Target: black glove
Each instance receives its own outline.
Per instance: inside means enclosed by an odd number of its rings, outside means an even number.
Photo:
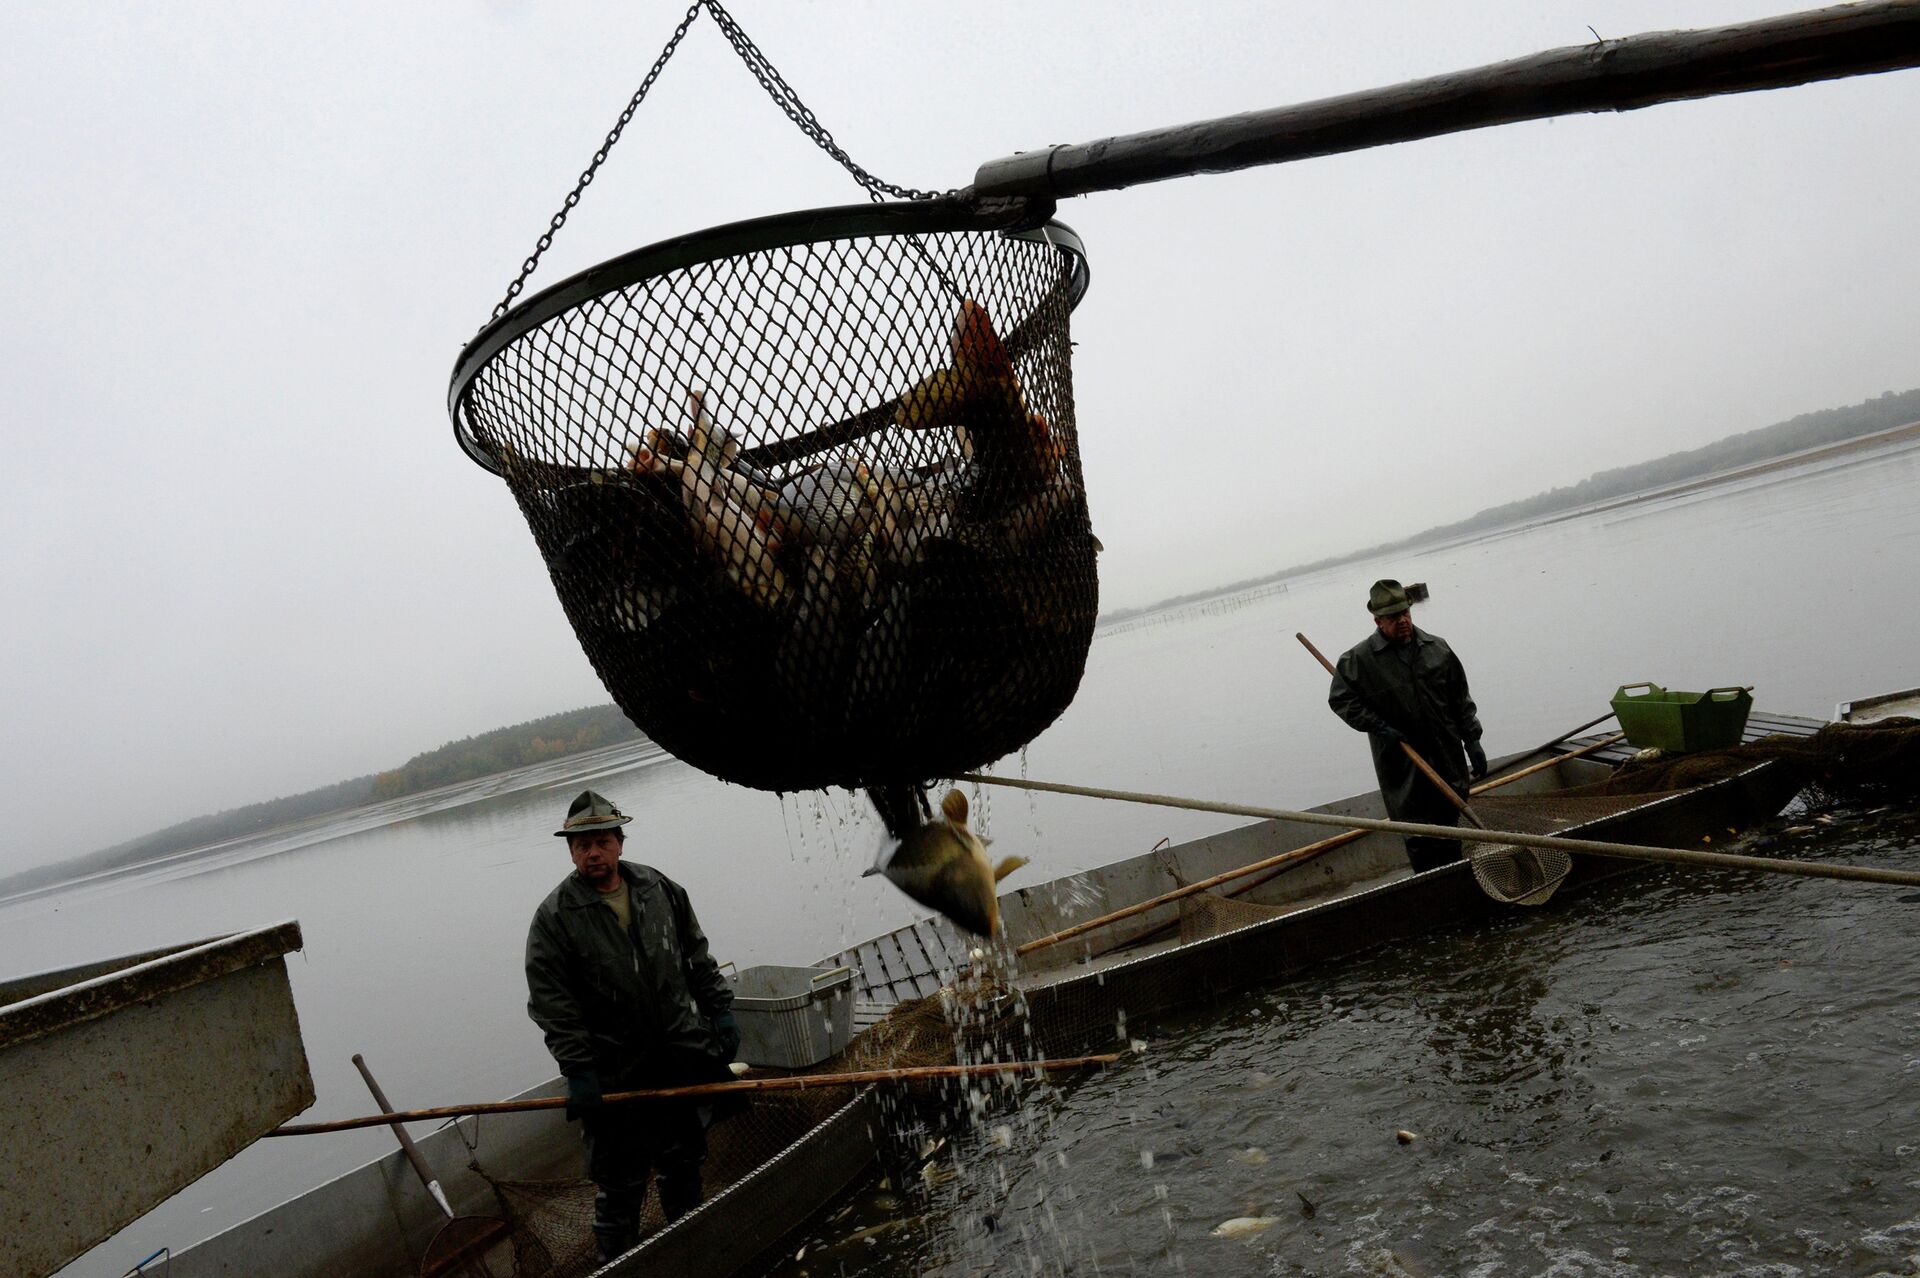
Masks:
[[[741,1043],[741,1036],[737,1021],[730,1009],[713,1017],[711,1023],[724,1059],[729,1062],[735,1059]]]
[[[589,1070],[566,1076],[568,1090],[565,1115],[568,1122],[579,1120],[603,1107],[604,1101],[597,1073]]]
[[[1406,743],[1408,739],[1406,735],[1393,726],[1382,721],[1381,725],[1376,730],[1378,735],[1386,737],[1391,744],[1401,744]]]
[[[1464,742],[1470,768],[1470,776],[1474,781],[1484,778],[1488,771],[1488,761],[1478,738]]]

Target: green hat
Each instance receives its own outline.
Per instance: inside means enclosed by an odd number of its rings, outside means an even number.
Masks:
[[[610,800],[591,790],[585,790],[571,803],[564,826],[553,833],[560,837],[620,827],[630,822],[631,818],[622,813]]]
[[[1411,606],[1411,600],[1407,592],[1397,580],[1383,579],[1374,583],[1370,590],[1367,609],[1375,617],[1391,616],[1406,612]]]

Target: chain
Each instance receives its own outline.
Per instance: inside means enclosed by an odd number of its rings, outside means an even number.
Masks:
[[[805,135],[849,172],[868,192],[875,203],[881,202],[883,194],[906,200],[926,200],[954,195],[956,190],[932,191],[903,187],[882,180],[858,164],[836,143],[831,134],[734,20],[718,0],[702,0],[732,47],[774,102]]]
[[[707,9],[737,54],[773,101],[804,134],[841,165],[866,189],[871,199],[879,204],[887,194],[903,200],[927,200],[957,194],[956,188],[941,192],[903,187],[883,181],[851,159],[718,0],[694,0],[639,87],[546,230],[492,314],[489,322],[499,319],[510,308],[616,142],[703,8]]]
[[[540,237],[532,254],[526,258],[519,273],[493,311],[491,319],[496,321],[507,311],[551,244],[554,236],[561,228],[652,86],[698,16],[706,0],[694,0],[639,87],[559,210],[550,220],[549,228]]]

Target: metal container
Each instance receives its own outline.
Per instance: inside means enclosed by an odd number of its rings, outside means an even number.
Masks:
[[[1698,693],[1671,691],[1649,682],[1620,686],[1611,702],[1620,725],[1632,744],[1640,748],[1656,748],[1674,754],[1726,748],[1739,744],[1753,702],[1748,688],[1729,686]]]
[[[826,969],[816,967],[758,966],[740,970],[734,981],[733,1010],[741,1032],[740,1059],[753,1066],[794,1069],[810,1067],[844,1049],[853,1036],[853,968],[848,966]]]
[[[9,1138],[0,1145],[0,1274],[48,1274],[227,1160],[315,1099],[283,955],[302,946],[298,923],[286,924],[0,983],[0,1093],[6,1097]]]

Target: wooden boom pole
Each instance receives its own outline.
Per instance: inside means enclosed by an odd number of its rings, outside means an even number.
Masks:
[[[1511,123],[1577,113],[1631,110],[1666,103],[1920,66],[1920,0],[1881,0],[1792,14],[1715,29],[1650,33],[1555,50],[1440,76],[1300,104],[1012,155],[981,165],[970,193],[977,197],[1035,196],[1060,198],[1204,173],[1227,172]]]

